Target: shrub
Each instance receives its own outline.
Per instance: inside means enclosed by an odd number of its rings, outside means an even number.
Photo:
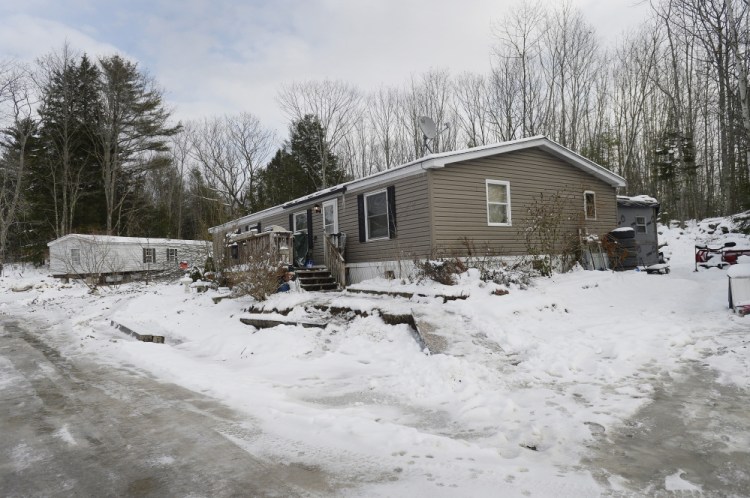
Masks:
[[[446,285],[455,285],[457,280],[457,276],[467,270],[467,266],[458,258],[452,257],[440,257],[424,260],[414,259],[415,276],[416,280],[420,282],[428,279]]]
[[[249,295],[259,302],[278,291],[281,278],[287,270],[286,266],[279,262],[271,260],[270,253],[258,251],[249,253],[240,264],[234,266],[224,272],[222,281],[232,289],[232,293],[237,296]]]
[[[433,249],[431,257],[427,260],[421,260],[416,257],[412,258],[415,272],[412,278],[417,281],[431,280],[446,285],[456,285],[458,276],[471,268],[478,270],[480,280],[487,282],[491,281],[504,286],[515,285],[524,288],[529,286],[533,277],[539,276],[539,272],[534,270],[527,260],[522,258],[515,258],[509,262],[501,258],[501,250],[494,249],[487,243],[483,249],[479,250],[473,240],[465,237],[460,240],[465,250],[450,254],[438,249]]]
[[[578,244],[575,235],[565,231],[566,222],[570,221],[569,208],[571,199],[556,192],[546,196],[541,192],[539,198],[534,200],[530,205],[527,211],[526,221],[519,234],[523,237],[527,253],[531,259],[531,266],[543,276],[551,276],[555,267],[555,257],[559,257],[563,268],[570,265],[575,259]]]

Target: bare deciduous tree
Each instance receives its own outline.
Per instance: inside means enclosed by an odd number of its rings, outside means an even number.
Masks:
[[[397,89],[393,88],[382,87],[369,96],[367,106],[369,119],[377,151],[376,155],[378,159],[376,169],[388,169],[405,161],[399,142],[399,95]]]
[[[515,88],[520,94],[518,100],[512,99],[519,107],[517,112],[520,123],[507,124],[507,118],[504,126],[506,132],[517,127],[520,129],[520,137],[512,136],[505,139],[525,137],[539,133],[539,122],[541,109],[540,66],[540,45],[545,32],[545,12],[540,1],[523,1],[513,9],[504,22],[495,28],[495,35],[501,43],[495,50],[496,66],[493,72],[501,71],[495,75],[501,77],[495,82],[503,82],[506,89]],[[510,115],[506,111],[506,118]]]
[[[9,231],[17,219],[23,198],[25,179],[30,155],[29,142],[36,130],[37,125],[33,117],[35,101],[28,69],[19,65],[10,68],[8,72],[1,74],[0,87],[0,112],[4,121],[8,123],[8,127],[4,130],[0,148],[0,262],[5,262]]]
[[[247,112],[238,115],[204,120],[202,123],[192,126],[190,133],[193,158],[206,184],[218,194],[228,209],[227,215],[231,218],[245,213],[250,208],[249,197],[253,191],[258,172],[268,158],[275,141],[274,135],[262,126],[258,118]]]
[[[485,77],[481,75],[469,73],[464,73],[457,78],[455,86],[456,92],[457,114],[460,130],[463,134],[467,147],[474,147],[487,144],[491,142],[489,111],[489,94]]]
[[[447,70],[441,70],[433,69],[417,77],[413,76],[407,91],[402,100],[402,122],[407,131],[412,143],[413,155],[410,159],[422,156],[426,153],[424,149],[423,134],[419,125],[420,116],[430,117],[437,124],[439,133],[431,142],[430,147],[433,153],[444,151],[455,150],[456,146],[456,118],[453,103],[454,90],[453,83]]]

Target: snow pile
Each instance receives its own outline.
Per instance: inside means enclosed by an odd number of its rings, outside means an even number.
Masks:
[[[186,294],[180,284],[128,284],[91,294],[80,284],[65,285],[34,272],[7,273],[0,281],[1,290],[29,282],[34,288],[22,293],[2,292],[0,313],[36,319],[55,328],[53,339],[71,355],[87,355],[116,366],[133,365],[161,379],[212,395],[246,413],[263,433],[242,446],[270,458],[323,466],[360,483],[371,481],[361,476],[382,476],[352,493],[368,495],[422,494],[480,496],[532,493],[576,496],[600,494],[600,485],[578,464],[592,441],[623,421],[649,401],[665,374],[676,375],[681,365],[695,361],[711,364],[720,374],[720,381],[750,387],[746,349],[737,348],[749,320],[731,313],[727,308],[725,272],[715,269],[693,272],[694,244],[707,234],[747,243],[747,236],[719,229],[732,221],[722,220],[658,228],[673,271],[668,275],[649,275],[644,272],[573,272],[535,281],[529,290],[482,282],[476,270],[463,274],[455,286],[378,279],[359,284],[357,290],[400,292],[402,297],[348,292],[327,294],[302,292],[278,294],[261,304],[247,298],[213,301],[214,292]],[[409,324],[387,325],[386,315],[424,317],[442,343],[442,350],[427,354]],[[323,329],[288,325],[259,329],[242,324],[238,318],[266,309],[287,320],[323,322]],[[111,328],[111,320],[142,333],[166,336],[167,345],[140,343]]]
[[[618,195],[617,198],[619,200],[635,202],[639,203],[656,205],[660,203],[654,198],[650,196],[646,195],[626,196],[622,196]]]
[[[734,242],[738,245],[733,249],[750,249],[750,239],[747,234],[750,233],[750,210],[733,216],[716,218],[708,218],[697,222],[688,222],[688,226],[695,232],[695,238],[698,243],[714,245],[718,243]]]

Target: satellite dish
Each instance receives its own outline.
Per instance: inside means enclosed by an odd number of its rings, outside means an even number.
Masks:
[[[429,117],[425,116],[420,116],[418,119],[420,128],[424,135],[425,139],[434,139],[437,135],[437,130],[435,122]]]

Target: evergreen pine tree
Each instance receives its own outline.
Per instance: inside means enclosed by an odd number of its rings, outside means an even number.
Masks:
[[[340,164],[338,157],[331,151],[326,148],[324,152],[327,156],[328,164],[324,181],[322,170],[321,142],[325,135],[319,120],[314,115],[306,115],[303,119],[294,122],[290,128],[290,138],[283,148],[279,149],[266,167],[260,174],[257,189],[253,196],[253,210],[255,211],[286,202],[319,191],[324,185],[331,186],[347,181],[347,176]]]

